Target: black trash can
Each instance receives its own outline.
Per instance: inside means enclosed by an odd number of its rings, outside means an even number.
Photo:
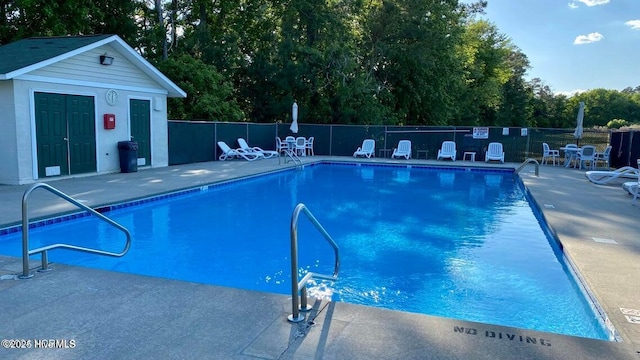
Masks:
[[[118,143],[119,157],[121,172],[124,173],[137,172],[137,159],[138,143],[131,141],[122,141]]]

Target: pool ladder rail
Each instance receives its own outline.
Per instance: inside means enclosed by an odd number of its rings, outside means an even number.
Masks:
[[[296,167],[296,169],[302,169],[303,165],[302,161],[299,156],[295,153],[295,150],[290,150],[288,149],[284,151],[285,156],[284,163],[286,164],[291,161],[293,161]],[[279,165],[280,163],[281,153],[279,156]]]
[[[531,158],[527,158],[515,171],[514,174],[517,174],[522,170],[529,164],[532,163],[535,165],[535,170],[534,168],[535,174],[535,175],[539,177],[539,162],[535,159]]]
[[[60,248],[114,257],[121,257],[125,255],[130,248],[131,242],[131,234],[126,228],[93,209],[81,203],[72,197],[49,185],[44,183],[36,183],[28,188],[25,192],[22,198],[22,244],[23,266],[23,273],[17,277],[25,280],[34,276],[30,273],[29,262],[29,256],[40,253],[41,255],[42,267],[37,271],[42,272],[52,270],[47,266],[49,265],[47,251]],[[29,250],[29,220],[28,203],[29,197],[34,190],[39,188],[42,188],[88,212],[120,230],[126,235],[126,243],[124,249],[118,253],[61,243],[44,246],[33,250]]]
[[[292,290],[292,314],[287,317],[288,321],[296,323],[304,320],[305,316],[300,314],[301,311],[305,312],[311,310],[311,306],[307,304],[307,282],[312,279],[317,279],[333,281],[337,280],[340,265],[339,252],[338,246],[328,233],[314,216],[303,203],[299,203],[294,209],[292,214],[290,227],[291,243],[291,268]],[[307,272],[302,279],[298,282],[298,221],[300,213],[304,213],[311,222],[324,237],[334,249],[335,257],[335,262],[333,275],[324,275],[311,272]]]

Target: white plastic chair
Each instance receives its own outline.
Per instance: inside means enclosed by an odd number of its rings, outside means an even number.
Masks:
[[[493,142],[488,145],[488,148],[485,154],[485,162],[491,161],[492,160],[499,161],[504,164],[504,155],[503,146],[501,143],[497,142]]]
[[[306,139],[303,137],[297,137],[295,140],[295,146],[296,154],[299,156],[305,156],[306,152]]]
[[[550,149],[548,143],[544,142],[543,145],[543,155],[541,164],[547,164],[548,159],[551,158],[554,166],[556,165],[556,158],[559,162],[559,150],[554,150]]]
[[[354,152],[353,157],[362,156],[366,156],[364,157],[370,158],[375,155],[375,141],[372,139],[367,139],[363,140],[362,146],[357,148],[358,149]]]
[[[305,143],[305,150],[307,155],[314,156],[314,154],[315,156],[313,147],[314,141],[314,137],[312,136],[307,139]]]
[[[398,144],[397,148],[394,148],[393,151],[391,158],[400,157],[398,158],[403,157],[406,159],[410,159],[412,150],[411,149],[411,141],[409,140],[400,140]]]
[[[589,162],[591,169],[595,169],[595,158],[596,150],[595,146],[591,145],[586,145],[581,147],[577,154],[577,160],[576,162],[579,168],[582,169],[584,163]]]
[[[603,152],[596,152],[595,157],[595,167],[597,167],[598,162],[603,162],[603,166],[607,168],[611,167],[610,166],[610,153],[612,149],[612,146],[607,146]]]
[[[286,142],[282,141],[279,137],[275,137],[276,141],[276,151],[280,154],[284,153],[288,150],[288,146]]]
[[[453,141],[444,141],[441,146],[441,149],[438,150],[437,159],[438,160],[442,159],[449,158],[453,161],[457,160],[456,159],[456,154],[457,152],[456,147],[456,143]]]

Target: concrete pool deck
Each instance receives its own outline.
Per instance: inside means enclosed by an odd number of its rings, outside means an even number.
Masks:
[[[621,182],[606,186],[590,184],[582,171],[560,167],[540,166],[540,177],[533,176],[531,164],[521,172],[522,179],[573,264],[617,331],[622,342],[609,342],[341,303],[310,301],[314,307],[304,322],[293,324],[285,320],[291,312],[291,301],[289,296],[256,292],[55,264],[52,272],[40,273],[27,280],[14,279],[22,270],[22,259],[0,256],[0,339],[25,339],[22,345],[31,344],[29,349],[0,349],[1,359],[137,359],[144,358],[185,359],[592,359],[640,359],[640,324],[630,323],[620,309],[640,309],[640,206],[631,206],[631,197],[620,188]],[[47,181],[51,185],[90,206],[95,207],[284,168],[276,160],[211,162],[141,170],[135,173],[78,177]],[[21,195],[30,185],[0,186],[0,228],[21,222]],[[31,218],[44,217],[74,209],[46,192],[38,189],[30,201]],[[392,162],[446,166],[485,166],[485,163],[410,160]],[[321,160],[348,161],[353,159],[315,156],[304,162]],[[34,257],[30,264],[33,269],[39,267],[39,257]],[[387,158],[358,161],[391,162]],[[520,164],[492,165],[514,168]],[[52,346],[67,347],[56,349],[42,348]]]

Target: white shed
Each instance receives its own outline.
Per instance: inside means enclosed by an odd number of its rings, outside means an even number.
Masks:
[[[167,97],[186,97],[186,93],[154,67],[117,35],[88,36],[44,37],[24,39],[0,47],[0,184],[24,184],[51,177],[106,173],[120,171],[118,141],[134,141],[138,143],[137,167],[160,167],[168,165]]]

